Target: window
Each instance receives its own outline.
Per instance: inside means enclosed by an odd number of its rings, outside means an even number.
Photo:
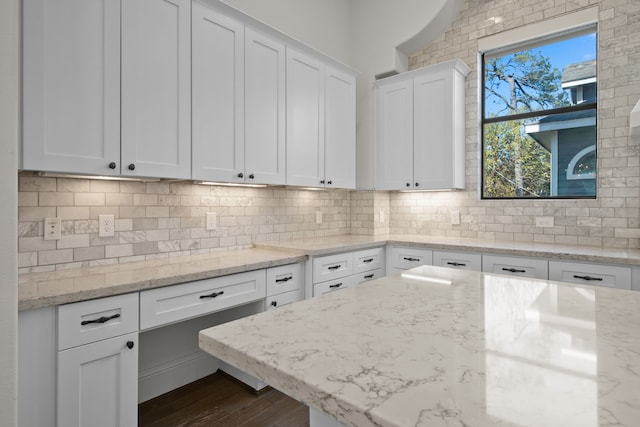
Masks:
[[[591,25],[573,31],[524,42],[505,48],[489,50],[482,54],[482,199],[511,198],[596,198],[596,170],[597,52],[596,27]]]

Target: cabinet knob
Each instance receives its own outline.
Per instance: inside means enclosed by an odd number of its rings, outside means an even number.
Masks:
[[[108,166],[109,168],[113,170],[114,169],[116,169],[117,165],[115,162],[110,162]]]
[[[241,172],[242,173],[238,173],[237,176],[239,178],[243,178],[244,176],[245,175]]]
[[[325,180],[321,180],[320,183],[321,184],[325,184]]]
[[[332,185],[332,180],[330,180],[326,183],[329,185]]]
[[[411,185],[411,184],[407,182],[406,185],[406,187],[410,187]]]
[[[128,169],[132,171],[135,170],[135,164],[132,163],[128,165]]]
[[[276,307],[277,305],[277,301],[272,301],[271,304],[271,306]]]
[[[415,187],[419,187],[419,183],[417,181],[415,184]]]
[[[126,346],[130,349],[132,349],[134,346],[135,345],[133,341],[128,341],[126,344]]]
[[[255,175],[254,174],[250,174],[248,178],[251,179],[255,179]]]

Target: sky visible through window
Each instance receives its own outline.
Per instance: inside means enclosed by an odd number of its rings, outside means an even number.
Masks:
[[[596,34],[592,33],[562,41],[536,47],[530,50],[534,52],[541,52],[542,55],[549,58],[552,67],[557,68],[562,73],[566,65],[596,59]],[[485,117],[490,117],[504,108],[504,103],[499,102],[495,103],[490,94],[486,94],[485,111]],[[506,84],[502,84],[500,90],[506,96],[508,96],[509,89]],[[513,55],[509,55],[504,57],[506,59]]]

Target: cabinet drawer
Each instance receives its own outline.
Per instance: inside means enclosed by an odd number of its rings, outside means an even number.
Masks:
[[[487,255],[482,255],[482,271],[485,272],[509,275],[542,279],[548,279],[548,261],[544,259],[505,256]]]
[[[631,289],[631,267],[583,263],[549,261],[549,280],[555,280],[581,284],[611,287],[623,289]]]
[[[302,294],[300,290],[294,290],[296,291],[287,292],[272,296],[268,296],[265,301],[265,310],[269,310],[281,307],[302,300]]]
[[[302,263],[287,265],[276,267],[266,269],[267,291],[267,296],[275,295],[300,289],[304,280],[304,277],[302,273]]]
[[[439,251],[433,251],[433,265],[438,266],[468,270],[481,271],[482,261],[482,257],[480,254],[459,252]]]
[[[356,279],[355,282],[356,284],[365,282],[377,279],[383,277],[384,277],[384,269],[380,268],[373,270],[356,274],[357,275],[354,275]]]
[[[347,288],[355,284],[359,283],[359,279],[361,279],[361,275],[359,274],[357,275],[353,275],[325,282],[314,284],[313,289],[313,295],[316,296],[330,292],[339,290]]]
[[[353,253],[354,268],[353,273],[358,273],[385,267],[384,247],[376,248],[358,251]]]
[[[266,277],[265,270],[253,271],[166,287],[140,292],[140,326],[141,330],[179,321],[262,299],[266,296]]]
[[[326,256],[315,258],[313,260],[313,283],[318,283],[353,274],[353,252]]]
[[[390,253],[391,255],[390,266],[394,268],[407,269],[422,265],[432,265],[432,251],[427,249],[410,248],[400,247],[392,247]]]
[[[138,331],[138,293],[120,295],[58,306],[58,350],[62,350]]]

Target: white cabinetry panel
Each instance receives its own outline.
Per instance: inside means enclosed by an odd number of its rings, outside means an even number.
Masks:
[[[340,71],[330,66],[326,66],[325,93],[325,151],[324,158],[325,167],[324,173],[325,187],[355,188],[355,161],[356,149],[355,144],[356,136],[355,132],[356,114],[356,78],[351,74]]]
[[[463,252],[437,251],[433,251],[433,265],[451,268],[465,269],[466,270],[481,271],[482,265],[482,256],[479,254]]]
[[[138,332],[104,340],[59,352],[58,358],[57,425],[68,427],[94,426],[98,427],[129,426],[137,426],[138,350]]]
[[[120,171],[120,25],[121,2],[117,0],[24,0],[23,7],[23,169],[108,175],[118,175]],[[115,163],[113,170],[108,167],[111,162]]]
[[[376,154],[377,164],[376,172],[377,176],[376,189],[381,190],[394,190],[413,187],[413,80],[407,79],[377,87],[377,150]]]
[[[286,50],[283,42],[246,27],[245,32],[245,161],[244,169],[245,181],[251,183],[284,185],[286,178],[286,94],[285,90]]]
[[[555,280],[581,284],[612,287],[623,289],[631,289],[631,268],[624,266],[616,266],[586,263],[564,262],[551,260],[549,263],[549,280]]]
[[[193,2],[192,40],[193,71],[192,92],[193,118],[192,178],[198,180],[219,181],[226,182],[243,181],[242,176],[244,165],[244,25],[215,11]]]
[[[325,149],[324,120],[324,64],[317,59],[287,46],[287,85],[287,184],[292,185],[315,187],[321,186],[324,176],[324,153]]]
[[[122,2],[122,175],[188,179],[191,175],[191,2],[187,0],[138,0]]]
[[[396,271],[392,269],[402,269],[404,270],[416,267],[422,265],[432,265],[433,257],[433,251],[428,249],[424,249],[408,247],[391,247],[388,249],[389,257],[389,271]]]
[[[495,255],[482,255],[482,261],[483,265],[482,272],[494,273],[518,276],[542,279],[548,279],[548,261],[545,259],[518,257]]]

